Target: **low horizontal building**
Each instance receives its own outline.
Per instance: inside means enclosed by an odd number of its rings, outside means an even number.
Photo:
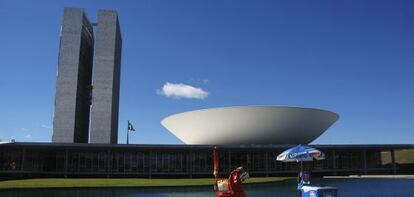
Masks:
[[[214,146],[206,145],[128,145],[55,143],[16,143],[0,144],[0,177],[145,177],[149,178],[172,177],[212,177],[213,167],[212,153]],[[414,144],[404,145],[393,144],[395,145],[311,145],[327,154],[325,160],[305,163],[305,168],[310,168],[315,176],[330,175],[399,174],[414,174]],[[299,167],[298,163],[285,163],[276,161],[276,156],[284,150],[292,146],[286,145],[224,145],[218,147],[220,154],[220,176],[228,176],[231,170],[239,166],[244,166],[252,176],[292,176],[298,172]]]

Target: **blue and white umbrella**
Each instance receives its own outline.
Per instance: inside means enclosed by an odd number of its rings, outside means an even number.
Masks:
[[[320,151],[314,148],[308,146],[298,145],[287,150],[278,155],[277,158],[278,161],[287,162],[296,162],[309,161],[313,161],[314,159],[318,160],[322,160],[325,159],[325,155]]]

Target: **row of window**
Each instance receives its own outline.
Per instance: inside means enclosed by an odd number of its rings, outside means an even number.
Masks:
[[[212,172],[213,166],[212,155],[211,151],[180,151],[174,152],[168,151],[160,151],[156,152],[144,151],[137,152],[127,151],[94,151],[72,150],[67,151],[39,150],[27,150],[24,152],[21,150],[0,150],[0,170],[17,170],[30,171],[55,172],[61,172],[66,170],[69,172],[91,172],[102,173],[111,172],[120,173],[124,172],[141,173],[208,173]],[[239,166],[244,166],[249,172],[263,172],[267,171],[272,172],[291,171],[299,169],[300,164],[296,163],[285,163],[276,161],[277,152],[268,152],[262,151],[252,152],[230,151],[223,151],[220,155],[220,172],[226,173]],[[315,170],[346,169],[381,168],[390,168],[389,163],[383,162],[389,160],[389,154],[378,151],[371,151],[367,152],[357,151],[350,152],[346,151],[341,152],[337,151],[334,157],[331,151],[327,151],[325,160],[304,163],[305,167]],[[65,159],[67,162],[65,167]]]

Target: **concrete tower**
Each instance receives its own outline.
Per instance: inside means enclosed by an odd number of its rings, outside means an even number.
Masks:
[[[69,143],[88,143],[88,139],[91,85],[93,57],[94,41],[93,28],[82,9],[70,8],[64,8],[63,23],[61,27],[60,45],[58,61],[58,67],[56,87],[55,105],[55,109],[53,121],[53,133],[52,142]]]
[[[94,62],[94,69],[92,102],[91,125],[91,143],[95,143],[116,144],[118,140],[118,123],[119,101],[120,77],[121,56],[122,40],[117,13],[115,11],[103,10],[99,10],[98,15],[98,22],[96,36],[96,40]]]

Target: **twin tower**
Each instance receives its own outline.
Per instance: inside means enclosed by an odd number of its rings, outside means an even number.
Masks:
[[[82,9],[72,8],[64,8],[63,23],[61,27],[60,42],[56,88],[55,105],[55,109],[53,123],[53,133],[52,142],[61,143],[93,143],[116,144],[118,140],[118,124],[119,102],[120,74],[122,40],[117,13],[115,11],[103,10],[99,10],[96,25],[90,22]]]

